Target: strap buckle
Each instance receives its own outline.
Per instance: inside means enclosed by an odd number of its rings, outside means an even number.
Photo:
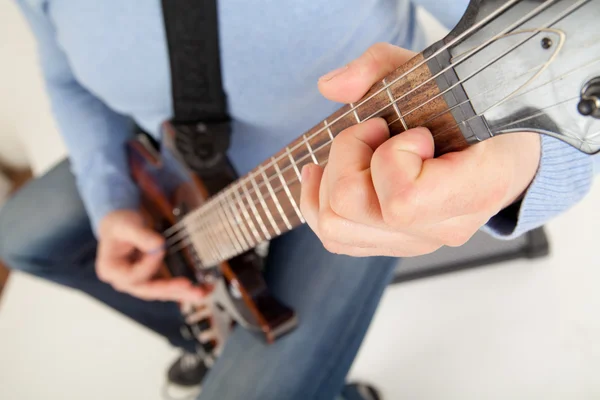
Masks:
[[[183,123],[172,123],[176,131],[175,140],[175,144],[188,166],[202,177],[209,177],[219,173],[223,169],[226,164],[226,152],[230,144],[231,128],[231,124],[229,120],[224,121]]]

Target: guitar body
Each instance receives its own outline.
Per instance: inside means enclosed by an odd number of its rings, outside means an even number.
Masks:
[[[188,303],[179,305],[187,323],[182,330],[183,337],[196,340],[206,354],[218,354],[232,326],[237,323],[248,329],[263,333],[269,343],[296,327],[296,318],[294,312],[271,296],[262,275],[263,259],[256,251],[250,250],[217,265],[204,267],[192,247],[183,238],[167,248],[162,273],[163,277],[184,276],[201,287],[206,293],[205,298],[197,304]],[[201,180],[185,165],[175,146],[177,132],[170,123],[164,123],[163,142],[159,145],[146,135],[141,134],[127,145],[131,173],[142,194],[142,208],[149,224],[158,232],[175,229],[188,212],[201,206],[209,195]]]

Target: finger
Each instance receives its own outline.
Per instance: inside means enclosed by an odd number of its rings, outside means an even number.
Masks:
[[[382,197],[390,199],[387,214],[390,223],[409,225],[417,220],[421,224],[438,223],[459,216],[482,213],[492,216],[501,209],[510,185],[510,177],[506,174],[499,174],[498,171],[506,171],[512,168],[508,165],[510,161],[505,152],[489,151],[490,141],[485,141],[460,152],[449,153],[437,158],[424,160],[420,173],[410,182],[402,182],[397,185],[391,185],[386,188],[381,185]],[[379,164],[380,175],[377,179],[386,180],[386,173]],[[396,160],[396,169],[405,164],[403,160]],[[376,184],[376,188],[379,196],[379,189]],[[386,211],[382,210],[385,219]]]
[[[398,232],[365,225],[342,218],[329,211],[325,211],[321,210],[319,217],[318,228],[321,240],[326,248],[333,243],[363,249],[395,249],[398,253],[404,256],[414,256],[428,253],[440,247],[443,243],[437,241],[430,238],[420,237],[402,232]]]
[[[142,254],[141,258],[133,265],[127,278],[129,282],[134,283],[146,281],[155,276],[159,270],[162,264],[164,253],[164,251]]]
[[[432,134],[425,128],[415,128],[407,131],[388,140],[376,150],[372,158],[371,169],[374,187],[378,197],[383,219],[386,223],[398,229],[411,225],[419,216],[417,212],[421,206],[420,202],[431,202],[433,199],[419,197],[420,193],[416,191],[417,181],[421,174],[425,160],[431,160],[434,154],[434,144]],[[449,179],[448,175],[443,175],[444,179]]]
[[[426,249],[421,253],[407,252],[403,249],[393,248],[362,248],[333,242],[326,245],[326,249],[330,252],[336,254],[341,254],[356,257],[384,256],[393,257],[399,257],[403,258],[428,254],[435,251],[440,247]]]
[[[306,164],[302,170],[302,181],[300,201],[300,208],[304,218],[312,230],[318,235],[319,193],[321,181],[323,174],[323,169],[317,165],[311,164]]]
[[[329,205],[335,213],[350,220],[367,224],[381,223],[381,216],[377,196],[372,182],[370,166],[374,151],[389,138],[389,131],[385,120],[377,118],[351,127],[340,133],[334,140],[329,155],[327,181],[329,188]]]
[[[114,245],[114,242],[108,241],[100,241],[98,247],[98,251],[96,263],[96,272],[99,279],[104,282],[111,284],[124,279],[127,280],[130,270],[130,264],[124,256],[120,255]]]
[[[120,228],[115,233],[115,238],[125,242],[130,243],[142,252],[156,254],[162,253],[165,240],[162,236],[153,230],[143,225],[131,224],[124,224],[118,227]]]
[[[184,278],[173,278],[175,279],[151,281],[143,284],[122,287],[122,291],[126,292],[136,297],[146,300],[175,301],[196,301],[206,294],[201,288],[192,285],[190,281]]]
[[[341,68],[331,72],[325,75],[319,79],[318,84],[319,89],[324,97],[337,102],[350,103],[357,101],[375,84],[414,56],[413,52],[392,45],[387,43],[377,43],[371,47],[358,58]]]

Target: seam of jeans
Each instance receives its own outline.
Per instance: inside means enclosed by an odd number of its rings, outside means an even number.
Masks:
[[[316,390],[313,393],[311,399],[318,400],[317,394],[321,392],[322,388],[331,378],[335,370],[335,366],[339,364],[341,358],[343,358],[344,352],[340,351],[335,358],[330,358],[330,364],[329,362],[328,372],[320,375],[322,377],[319,384],[315,386]],[[338,345],[339,348],[348,348],[348,342],[352,342],[353,335],[351,333],[352,329],[348,328],[343,336],[337,343],[344,343],[344,346]],[[354,317],[348,327],[353,327],[358,323],[360,314],[364,311],[368,302],[364,301],[359,309],[355,310]],[[379,288],[376,286],[371,289],[367,298],[371,298],[375,293],[374,292]],[[391,272],[389,271],[384,272],[390,275],[391,279]],[[361,343],[364,338],[364,334],[361,338]]]

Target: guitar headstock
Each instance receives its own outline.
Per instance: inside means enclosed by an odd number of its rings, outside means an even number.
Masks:
[[[490,136],[519,131],[533,131],[552,136],[564,141],[586,153],[593,154],[600,152],[600,32],[597,27],[600,20],[600,0],[474,0],[470,5],[460,23],[444,40],[450,54],[450,63],[468,98],[475,115],[482,117]],[[456,41],[462,34],[464,39]]]

